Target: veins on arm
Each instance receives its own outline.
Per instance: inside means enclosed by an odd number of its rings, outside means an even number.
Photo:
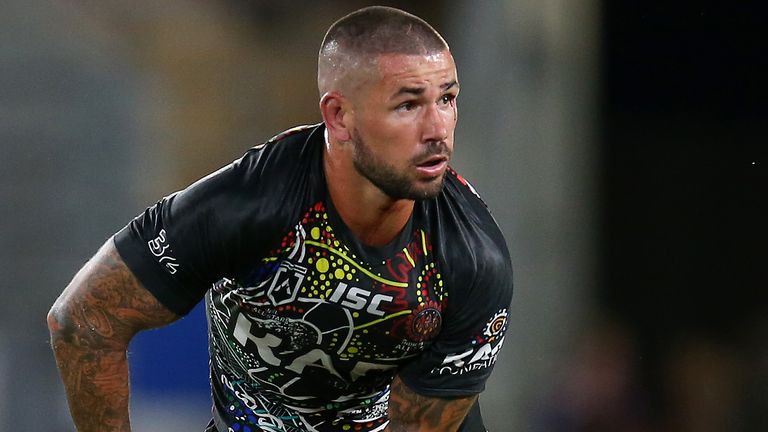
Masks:
[[[463,397],[447,398],[432,397],[420,395],[412,390],[396,376],[391,384],[389,404],[389,416],[390,422],[385,431],[391,432],[422,431],[456,431],[461,424],[469,410],[477,399],[477,395]]]

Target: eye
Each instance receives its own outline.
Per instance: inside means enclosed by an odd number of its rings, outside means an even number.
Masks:
[[[414,110],[417,106],[413,101],[406,101],[408,102],[404,102],[396,107],[397,112],[398,111],[410,111]]]
[[[456,95],[451,93],[447,93],[442,96],[439,101],[442,104],[446,105],[450,104],[455,100],[456,96]]]

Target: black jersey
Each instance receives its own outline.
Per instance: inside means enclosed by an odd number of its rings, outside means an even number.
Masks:
[[[330,201],[323,172],[324,126],[320,125],[294,129],[248,151],[242,158],[186,188],[159,201],[115,235],[118,252],[145,287],[172,311],[184,315],[205,296],[209,328],[214,421],[219,431],[380,431],[386,426],[389,385],[395,373],[414,391],[429,396],[463,396],[481,393],[503,343],[512,291],[511,264],[503,236],[486,207],[469,184],[452,169],[447,170],[443,191],[435,198],[416,202],[412,215],[400,235],[384,247],[371,247],[360,242],[347,228]]]

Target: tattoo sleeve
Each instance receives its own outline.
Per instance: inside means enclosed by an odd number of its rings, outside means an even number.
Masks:
[[[121,259],[110,239],[88,263],[81,269],[56,301],[48,314],[48,324],[55,357],[66,390],[71,413],[78,431],[130,431],[128,410],[129,387],[126,351],[129,342],[138,331],[167,324],[177,319],[176,315],[165,308],[142,286]]]
[[[415,431],[424,432],[449,432],[456,431],[477,398],[477,395],[452,398],[442,398],[419,395],[409,388],[396,375],[391,386],[389,405],[389,424],[384,431],[391,432],[411,432]]]

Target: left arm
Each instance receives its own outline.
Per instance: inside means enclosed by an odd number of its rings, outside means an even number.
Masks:
[[[477,399],[477,395],[447,398],[424,396],[413,391],[396,375],[390,388],[389,411],[389,423],[384,432],[455,432]]]

